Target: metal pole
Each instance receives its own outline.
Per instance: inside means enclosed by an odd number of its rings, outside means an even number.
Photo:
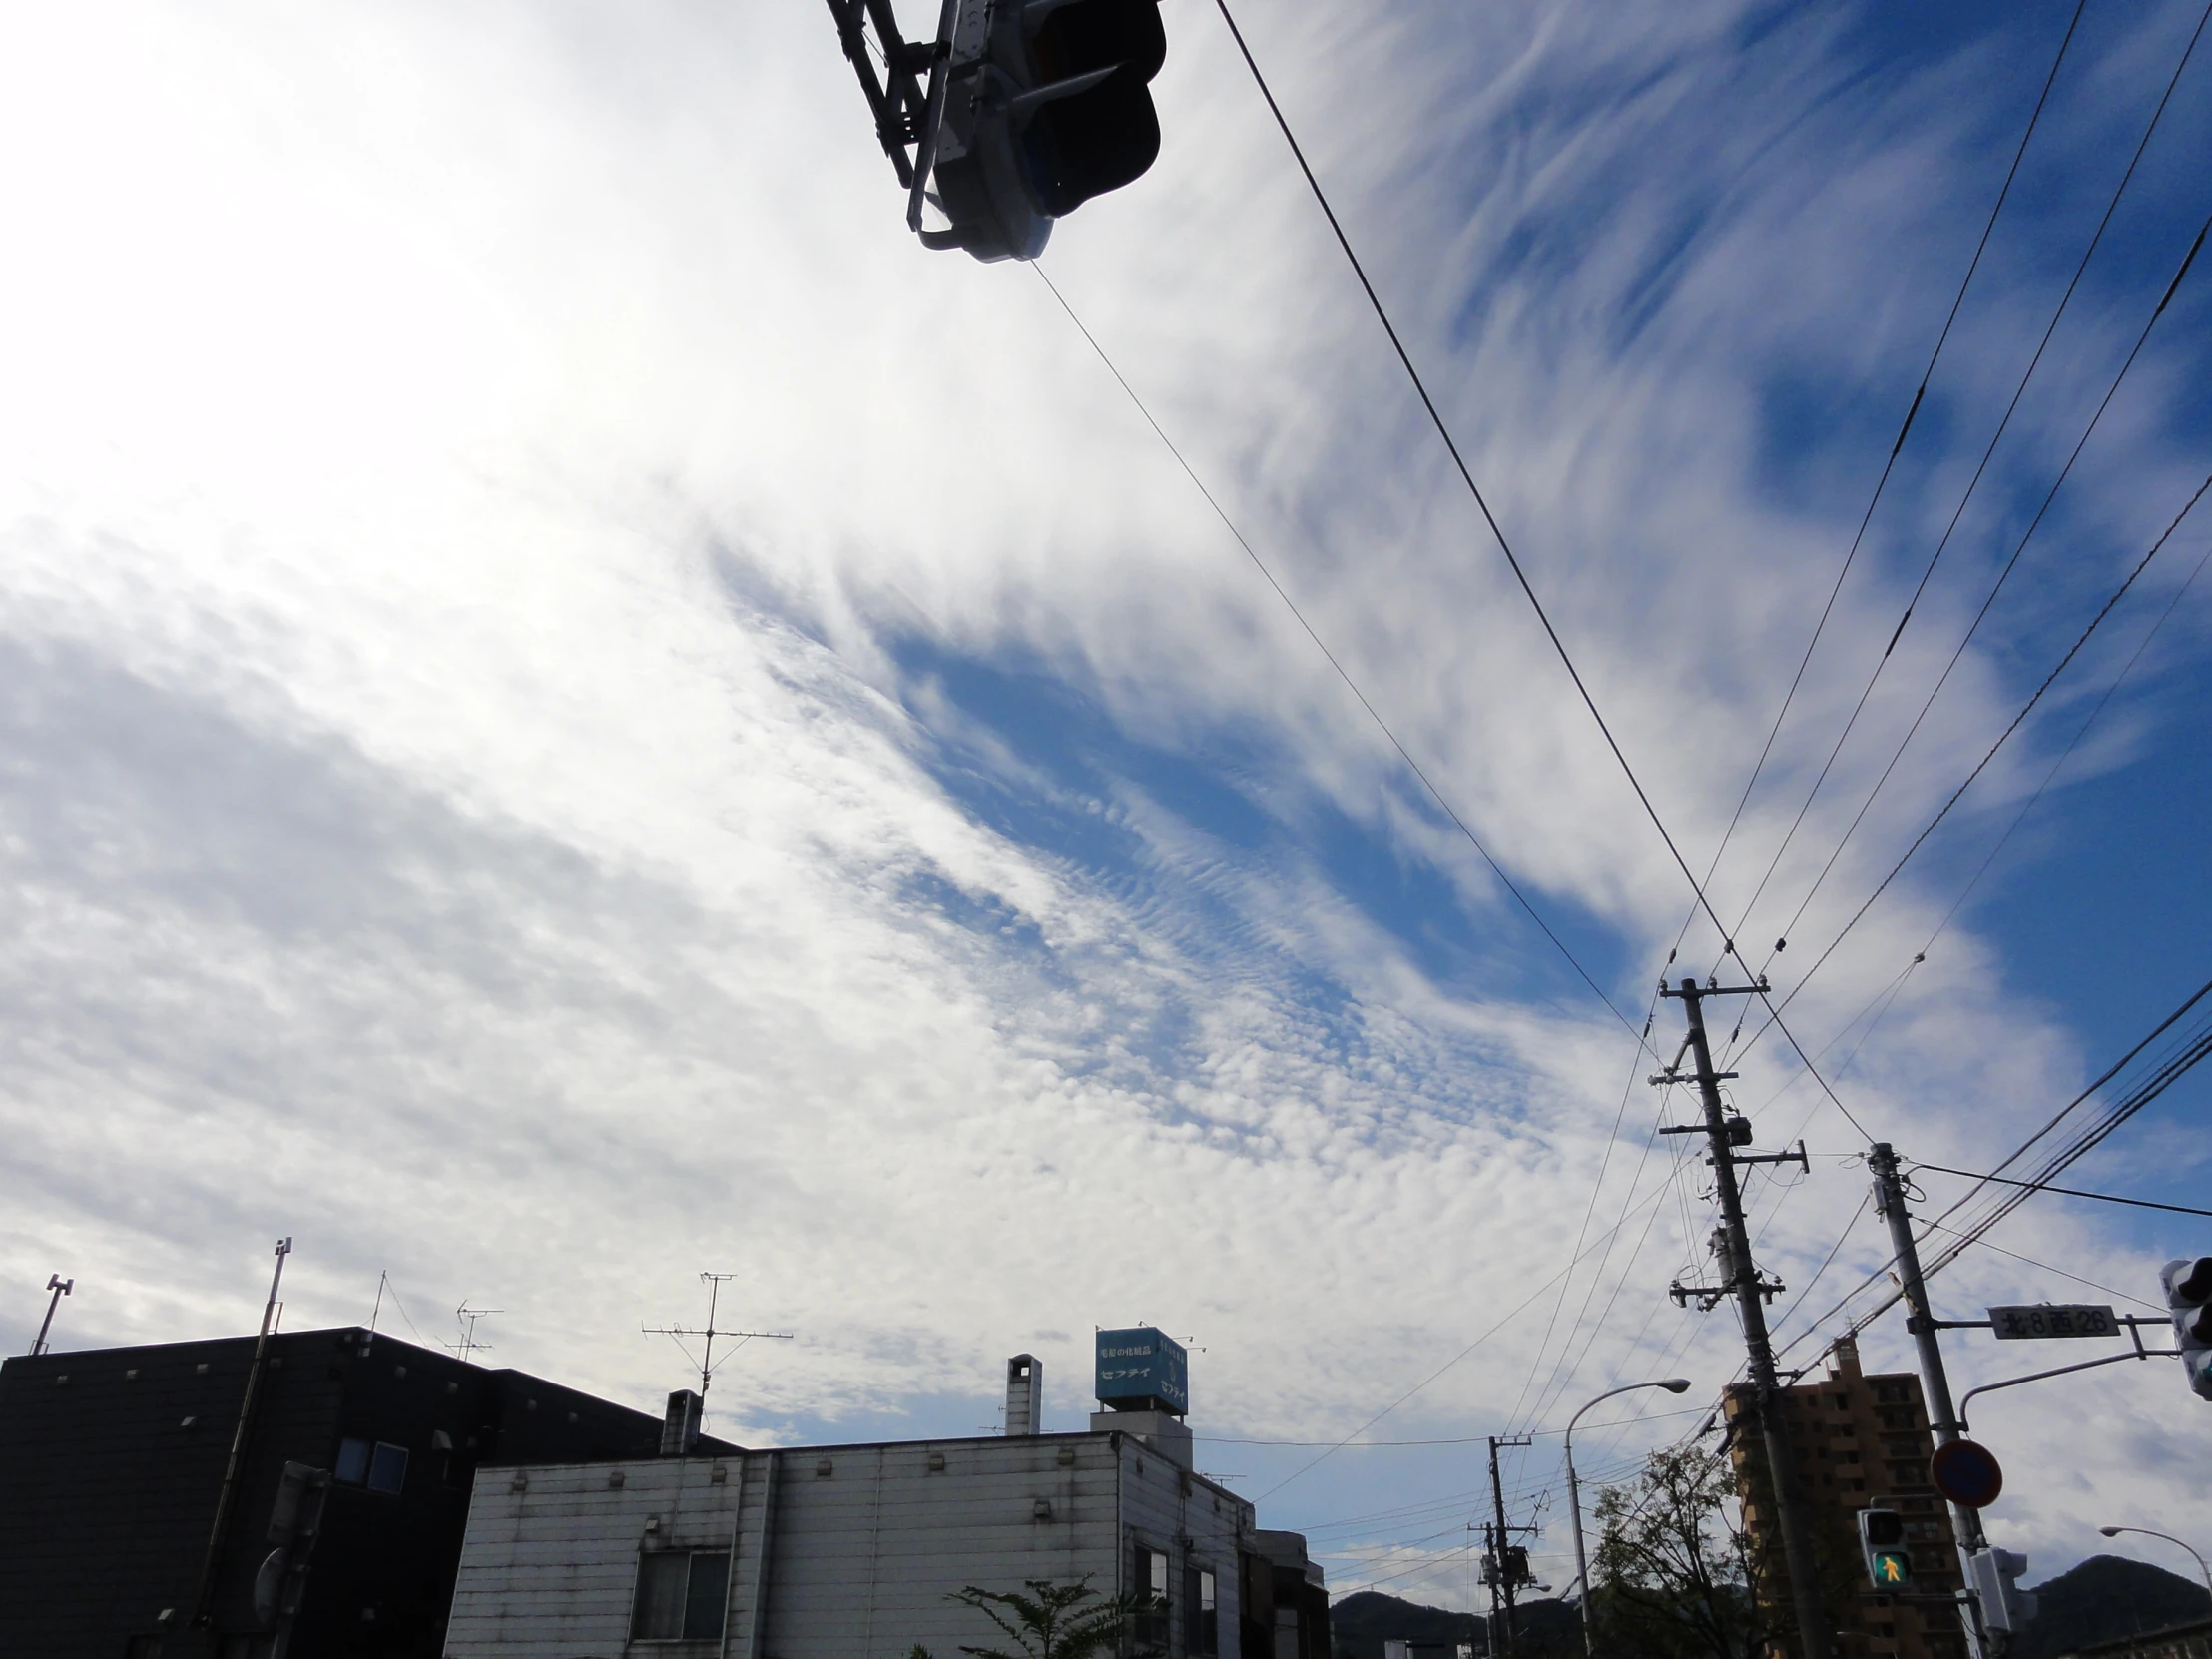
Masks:
[[[56,1274],[51,1276],[47,1289],[51,1292],[49,1306],[31,1352],[34,1357],[47,1352],[49,1335],[60,1297],[73,1293],[74,1279],[64,1281]]]
[[[205,1558],[194,1618],[195,1625],[204,1625],[210,1617],[216,1571],[221,1552],[223,1536],[230,1514],[274,1320],[284,1262],[293,1247],[289,1236],[276,1242],[276,1265],[223,1481]]]
[[[1565,1450],[1565,1458],[1575,1558],[1576,1581],[1579,1592],[1579,1608],[1586,1659],[1595,1659],[1593,1627],[1589,1603],[1590,1589],[1588,1581],[1578,1482],[1571,1451],[1571,1427],[1570,1423]]]
[[[1485,1622],[1485,1647],[1487,1659],[1497,1659],[1500,1649],[1498,1630],[1499,1620],[1498,1616],[1502,1567],[1502,1559],[1497,1540],[1498,1534],[1494,1524],[1485,1522],[1483,1528],[1485,1539],[1485,1555],[1490,1571],[1489,1584],[1490,1610]]]
[[[1933,1437],[1939,1447],[1962,1438],[1961,1427],[1948,1385],[1935,1320],[1928,1305],[1925,1282],[1900,1175],[1898,1157],[1890,1144],[1877,1142],[1870,1147],[1868,1163],[1875,1177],[1874,1198],[1877,1212],[1888,1224],[1910,1332],[1917,1345]],[[1970,1591],[1961,1608],[1969,1647],[1978,1655],[2001,1651],[2001,1642],[1987,1629],[1983,1611],[1972,1597],[1971,1555],[1987,1547],[1977,1511],[1951,1502],[1948,1508],[1963,1581]]]
[[[1813,1549],[1797,1487],[1796,1472],[1782,1414],[1776,1407],[1779,1388],[1760,1282],[1754,1266],[1724,1108],[1702,1014],[1703,989],[1695,978],[1683,979],[1678,994],[1684,1004],[1728,1250],[1725,1288],[1736,1293],[1747,1347],[1747,1373],[1752,1383],[1802,1650],[1807,1659],[1827,1659],[1831,1651],[1830,1629],[1822,1606]]]
[[[1586,1655],[1594,1659],[1594,1641],[1589,1607],[1590,1587],[1588,1580],[1578,1481],[1572,1455],[1572,1434],[1582,1415],[1597,1404],[1621,1394],[1646,1388],[1657,1387],[1679,1394],[1691,1385],[1687,1380],[1678,1378],[1629,1384],[1603,1392],[1580,1407],[1570,1419],[1564,1434],[1564,1450],[1575,1556],[1576,1584],[1579,1590],[1581,1621]]]
[[[1493,1497],[1494,1537],[1492,1556],[1495,1581],[1493,1588],[1493,1604],[1502,1596],[1503,1615],[1500,1623],[1501,1652],[1510,1652],[1512,1644],[1511,1615],[1513,1608],[1513,1587],[1507,1566],[1508,1532],[1503,1503],[1498,1461],[1499,1436],[1488,1436],[1489,1474]]]

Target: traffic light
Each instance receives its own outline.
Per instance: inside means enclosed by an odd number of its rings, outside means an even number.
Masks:
[[[1969,1556],[1967,1562],[1972,1589],[1980,1603],[1983,1621],[1988,1628],[2009,1632],[2019,1630],[2036,1616],[2039,1598],[2018,1588],[2016,1580],[2027,1569],[2026,1557],[2003,1549],[1983,1548]]]
[[[2201,1397],[2212,1399],[2212,1258],[2170,1260],[2161,1271],[2161,1278],[2191,1388]]]
[[[997,0],[987,8],[964,4],[956,13],[943,125],[933,157],[936,203],[952,223],[946,231],[923,233],[925,246],[964,249],[979,260],[1034,259],[1042,250],[1053,222],[1093,197],[1126,186],[1150,168],[1160,149],[1160,128],[1148,87],[1165,60],[1166,40],[1157,0]],[[971,29],[969,18],[988,17]]]
[[[1909,1591],[1914,1587],[1913,1561],[1905,1546],[1905,1521],[1897,1511],[1879,1508],[1860,1510],[1857,1517],[1864,1559],[1870,1582],[1879,1590],[1900,1592]]]
[[[937,42],[904,43],[888,0],[829,0],[848,56],[875,116],[878,136],[909,193],[908,222],[928,248],[965,250],[978,260],[1033,259],[1042,253],[1053,222],[1094,197],[1125,186],[1147,171],[1159,153],[1162,135],[1148,86],[1165,62],[1166,40],[1157,0],[944,0]],[[926,199],[951,223],[943,229],[922,230],[920,209]],[[870,60],[871,50],[884,64],[880,78]]]

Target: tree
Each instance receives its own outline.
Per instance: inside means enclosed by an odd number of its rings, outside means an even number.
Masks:
[[[1600,1650],[1647,1659],[1761,1659],[1786,1613],[1758,1593],[1764,1562],[1740,1522],[1735,1477],[1726,1460],[1695,1446],[1654,1450],[1634,1480],[1603,1490],[1595,1511],[1601,1534],[1592,1564],[1591,1617],[1602,1633]]]
[[[962,1645],[960,1651],[974,1659],[1087,1659],[1116,1649],[1132,1618],[1152,1607],[1150,1598],[1128,1594],[1103,1599],[1086,1578],[1070,1585],[1034,1580],[1025,1583],[1028,1593],[986,1590],[972,1585],[948,1594],[947,1599],[972,1607],[991,1619],[1019,1650]],[[916,1644],[909,1659],[932,1659],[927,1650]],[[1152,1659],[1160,1650],[1147,1647],[1133,1659]]]

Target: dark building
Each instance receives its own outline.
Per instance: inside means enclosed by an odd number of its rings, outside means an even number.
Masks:
[[[1933,1598],[1956,1595],[1963,1581],[1947,1508],[1930,1481],[1934,1442],[1918,1375],[1911,1373],[1864,1375],[1854,1339],[1837,1343],[1826,1380],[1782,1388],[1778,1394],[1823,1577],[1823,1598],[1838,1634],[1841,1659],[1962,1659],[1966,1650],[1958,1610]],[[1747,1531],[1762,1555],[1779,1562],[1760,1433],[1743,1421],[1752,1401],[1748,1388],[1740,1384],[1729,1390],[1725,1404]],[[1860,1559],[1857,1512],[1872,1507],[1893,1508],[1904,1517],[1919,1601],[1908,1601],[1873,1590]]]
[[[654,1455],[663,1446],[664,1420],[510,1370],[484,1369],[386,1336],[350,1329],[272,1336],[257,1380],[254,1337],[12,1358],[0,1367],[0,1654],[56,1659],[271,1659],[279,1642],[300,1659],[439,1659],[477,1466]],[[321,1498],[320,1520],[264,1579],[260,1613],[255,1585],[282,1534],[280,1496],[287,1466],[312,1476],[305,1513]],[[251,1381],[253,1400],[235,1478],[226,1479]]]
[[[1310,1559],[1305,1536],[1297,1532],[1260,1530],[1252,1534],[1256,1553],[1245,1558],[1249,1585],[1243,1603],[1245,1609],[1241,1659],[1332,1659],[1330,1602],[1322,1569]]]

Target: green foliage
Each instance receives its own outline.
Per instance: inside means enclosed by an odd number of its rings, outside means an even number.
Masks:
[[[946,1597],[984,1613],[1015,1645],[1015,1650],[962,1644],[960,1651],[974,1659],[1090,1659],[1116,1650],[1132,1619],[1151,1608],[1150,1598],[1131,1595],[1104,1598],[1085,1579],[1069,1585],[1035,1580],[1026,1582],[1027,1593],[985,1590],[971,1585]],[[917,1644],[908,1659],[932,1659],[926,1650]],[[1151,1659],[1161,1651],[1148,1647],[1133,1659]]]
[[[1633,1481],[1604,1490],[1595,1509],[1601,1535],[1591,1565],[1590,1608],[1601,1652],[1651,1659],[1758,1659],[1778,1633],[1778,1608],[1760,1592],[1763,1561],[1739,1523],[1735,1477],[1725,1460],[1695,1446],[1655,1449]]]

